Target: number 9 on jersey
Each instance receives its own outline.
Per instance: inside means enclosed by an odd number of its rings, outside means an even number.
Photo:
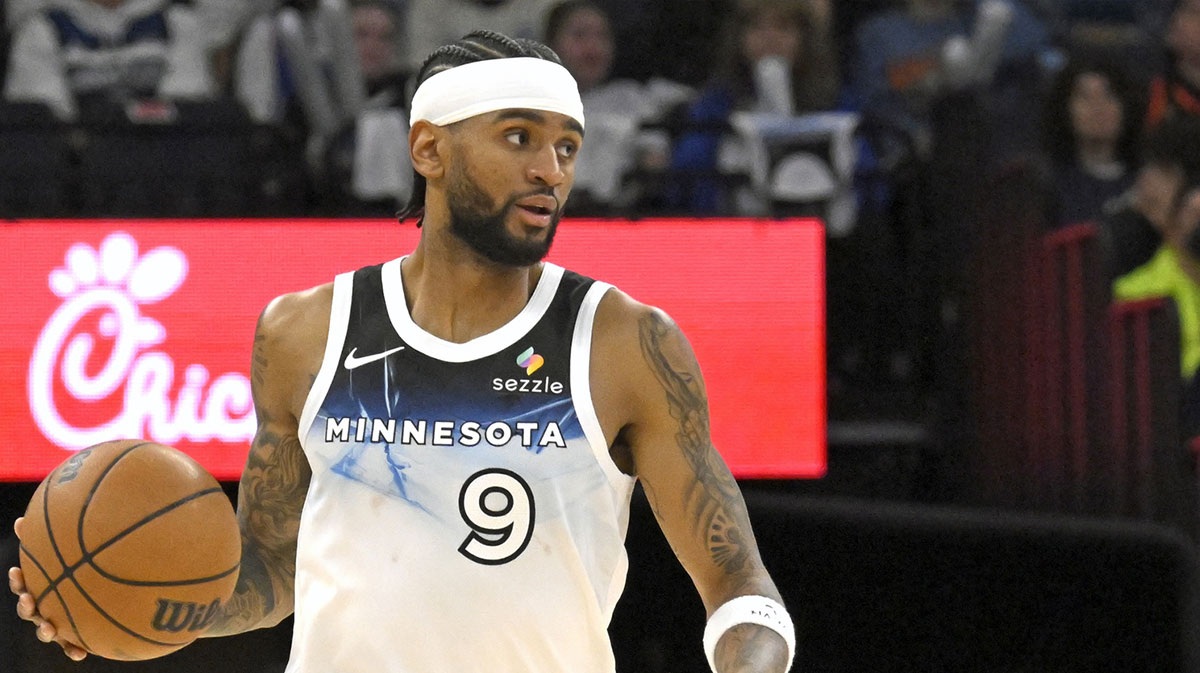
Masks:
[[[475,562],[488,565],[498,565],[510,562],[522,553],[531,539],[535,518],[533,494],[527,482],[514,472],[499,467],[478,471],[466,480],[459,494],[459,507],[462,518],[472,530],[457,551]]]

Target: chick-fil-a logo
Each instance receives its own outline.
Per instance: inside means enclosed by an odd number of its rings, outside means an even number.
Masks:
[[[176,291],[188,275],[187,257],[175,247],[157,247],[139,257],[136,239],[119,231],[106,237],[97,250],[84,243],[74,243],[66,252],[64,266],[53,270],[48,278],[51,291],[63,301],[45,325],[34,348],[29,370],[29,405],[36,424],[48,439],[63,448],[76,449],[115,438],[142,437],[168,444],[184,439],[199,442],[217,439],[234,443],[252,438],[256,425],[248,378],[237,373],[225,373],[210,382],[209,369],[196,363],[186,367],[182,386],[174,399],[170,399],[177,366],[169,355],[153,348],[163,342],[167,334],[161,322],[142,314],[142,307],[161,301]],[[65,417],[55,400],[55,376],[73,399],[82,402],[109,401],[124,386],[119,412],[109,420],[86,427],[76,427]],[[78,329],[82,321],[99,312],[98,335],[112,341],[111,351],[99,371],[89,375],[88,362],[96,346],[96,335]]]

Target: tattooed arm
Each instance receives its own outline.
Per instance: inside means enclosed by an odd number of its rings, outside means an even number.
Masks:
[[[739,486],[710,440],[709,413],[704,383],[693,350],[676,324],[662,311],[642,305],[613,290],[602,302],[597,317],[592,384],[602,425],[612,444],[615,462],[637,474],[657,519],[674,552],[694,582],[709,615],[727,601],[742,595],[760,595],[782,602],[777,589],[761,562]],[[717,644],[715,662],[719,673],[780,673],[788,668],[786,641],[776,633],[758,625],[741,624],[727,631]],[[619,374],[603,369],[602,362],[626,362]]]
[[[299,518],[311,474],[297,436],[298,418],[323,354],[332,295],[331,284],[276,299],[264,311],[256,328],[251,373],[253,399],[259,424],[240,485],[238,514],[243,546],[240,572],[235,593],[205,636],[227,635],[276,624],[292,612],[296,546]],[[37,637],[44,642],[57,642],[71,660],[85,659],[87,651],[58,634],[56,627],[39,614],[33,596],[28,592],[21,569],[14,566],[8,573],[10,591],[18,597],[17,616],[35,624]],[[21,538],[23,520],[19,517],[13,525],[17,538]]]
[[[298,420],[307,394],[323,353],[331,297],[328,285],[307,292],[279,297],[265,309],[256,328],[251,369],[251,385],[258,426],[240,482],[237,512],[242,538],[242,560],[235,592],[205,636],[222,636],[275,625],[292,613],[299,518],[312,474],[298,439]]]

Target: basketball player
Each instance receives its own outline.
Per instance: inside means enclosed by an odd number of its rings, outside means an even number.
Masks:
[[[422,238],[412,254],[273,301],[261,315],[253,348],[252,387],[259,425],[241,481],[238,512],[245,544],[237,590],[208,637],[272,626],[296,613],[289,673],[600,672],[616,667],[606,629],[624,582],[627,562],[623,545],[630,495],[639,478],[670,545],[694,581],[710,617],[702,641],[714,672],[780,673],[790,667],[794,645],[793,625],[759,556],[739,488],[710,441],[706,391],[692,349],[671,318],[609,286],[544,262],[569,191],[585,125],[576,83],[547,46],[480,31],[432,53],[419,72],[409,140],[418,186],[407,212],[421,212]],[[9,573],[21,616],[37,623],[42,640],[56,639],[55,628],[39,617],[16,569]],[[73,658],[83,651],[62,641]]]

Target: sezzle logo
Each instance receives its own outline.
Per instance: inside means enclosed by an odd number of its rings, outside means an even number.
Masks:
[[[183,438],[199,442],[215,438],[226,442],[246,442],[257,430],[248,377],[234,373],[222,374],[210,383],[210,372],[200,364],[186,366],[183,384],[173,401],[169,395],[178,369],[169,354],[151,349],[166,340],[166,330],[160,322],[141,313],[142,306],[164,300],[178,289],[188,274],[187,259],[179,249],[163,246],[139,256],[135,238],[120,231],[105,238],[98,250],[77,242],[66,251],[64,267],[54,269],[49,276],[50,290],[63,301],[45,325],[35,345],[29,365],[29,403],[33,419],[46,438],[64,449],[77,449],[117,437],[144,437],[169,445]],[[87,427],[77,427],[62,415],[55,397],[55,389],[64,389],[75,401],[95,402],[121,396],[121,410],[113,419]],[[97,346],[98,336],[112,341],[111,351],[100,366],[87,362]],[[100,311],[96,335],[78,329],[81,321]]]
[[[542,367],[545,361],[543,357],[535,353],[533,347],[528,348],[518,356],[516,361],[519,366],[525,368],[527,375],[531,375],[536,371]]]
[[[551,381],[549,377],[538,380],[495,377],[492,381],[492,390],[496,391],[561,394],[564,389],[563,383],[556,381]],[[545,362],[543,357],[535,353],[533,347],[529,347],[516,357],[516,364],[525,369],[526,375],[531,375],[543,366]]]

